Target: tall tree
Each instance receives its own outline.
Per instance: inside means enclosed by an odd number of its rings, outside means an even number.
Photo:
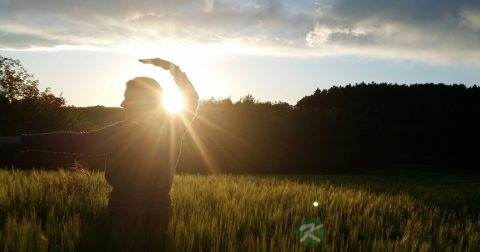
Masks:
[[[7,58],[0,56],[0,96],[1,96],[7,99],[11,102],[22,99],[29,99],[36,98],[40,93],[38,87],[38,80],[33,79],[33,75],[28,73],[22,65],[20,61],[15,59]]]
[[[46,88],[45,91],[40,91],[38,87],[39,81],[33,78],[32,74],[28,73],[19,60],[2,57],[0,54],[0,103],[5,100],[11,103],[19,101],[30,104],[43,105],[53,107],[59,107],[64,106],[66,102],[64,98],[60,96],[56,96],[50,92],[50,88]]]

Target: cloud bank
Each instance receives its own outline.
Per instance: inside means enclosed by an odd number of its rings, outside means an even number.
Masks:
[[[468,0],[402,0],[320,0],[316,1],[298,0],[287,1],[265,0],[138,0],[81,0],[0,0],[0,49],[11,49],[53,48],[61,45],[112,48],[139,42],[175,41],[194,44],[209,44],[235,42],[246,47],[269,49],[276,54],[292,54],[313,55],[345,53],[407,58],[435,61],[476,60],[480,54],[480,2]]]

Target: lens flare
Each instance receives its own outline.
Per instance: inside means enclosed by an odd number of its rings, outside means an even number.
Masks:
[[[163,105],[166,110],[171,113],[178,113],[182,111],[184,107],[184,99],[182,95],[180,94],[175,94],[171,93],[173,94],[168,94],[163,96]]]

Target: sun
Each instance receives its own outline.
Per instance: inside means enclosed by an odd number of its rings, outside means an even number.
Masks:
[[[179,113],[183,111],[184,107],[184,97],[180,94],[175,93],[173,92],[165,93],[163,97],[163,107],[170,113]]]

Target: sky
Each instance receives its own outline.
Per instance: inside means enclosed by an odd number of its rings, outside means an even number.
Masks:
[[[427,83],[463,83],[468,86],[480,83],[480,2],[468,0],[319,0],[315,1],[299,0],[104,0],[0,0],[0,55],[21,60],[26,69],[39,80],[41,88],[51,87],[54,94],[62,94],[70,105],[81,106],[105,105],[118,106],[122,100],[125,82],[137,76],[148,76],[157,79],[167,93],[176,91],[168,72],[139,63],[138,58],[160,57],[176,63],[189,77],[203,99],[231,97],[234,101],[248,93],[262,101],[283,101],[293,104],[316,89],[362,82]]]

